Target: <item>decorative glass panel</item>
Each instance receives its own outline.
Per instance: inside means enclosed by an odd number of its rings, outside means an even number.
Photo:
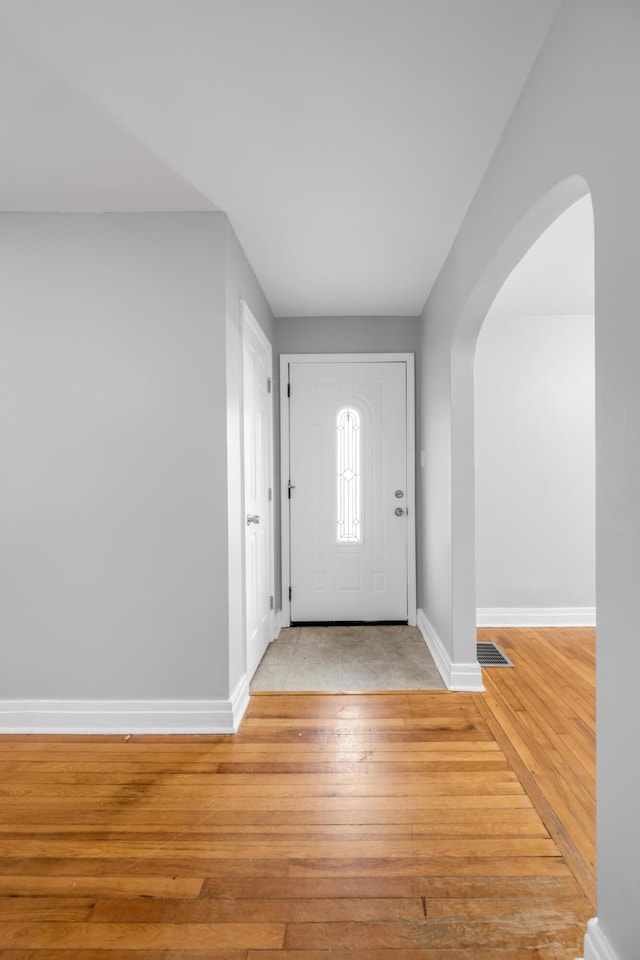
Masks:
[[[336,424],[337,434],[337,543],[362,543],[361,531],[361,418],[359,412],[352,407],[345,407],[338,412]]]

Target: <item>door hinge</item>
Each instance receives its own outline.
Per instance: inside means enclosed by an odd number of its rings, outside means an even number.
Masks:
[[[271,395],[272,389],[272,378],[268,378],[267,381],[267,393]]]
[[[292,589],[293,588],[289,587],[288,595],[289,597],[289,601],[291,601],[292,597]]]
[[[291,395],[291,386],[289,382],[287,385],[287,397],[291,398],[290,397]]]
[[[271,502],[272,500],[272,494],[273,492],[271,486],[268,490],[268,501]]]
[[[271,610],[275,609],[274,608],[274,597],[272,596],[270,596],[269,601],[269,605]]]
[[[290,479],[288,482],[288,498],[291,499],[291,491],[295,489],[295,485],[291,483]]]

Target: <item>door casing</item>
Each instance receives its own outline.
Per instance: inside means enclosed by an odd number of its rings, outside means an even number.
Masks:
[[[289,589],[291,578],[289,495],[288,484],[290,477],[290,426],[288,394],[288,368],[290,363],[363,363],[404,362],[406,366],[407,400],[406,420],[407,480],[406,502],[407,516],[407,596],[408,624],[416,625],[417,602],[416,591],[416,513],[415,502],[416,496],[415,473],[415,359],[413,354],[405,353],[369,354],[282,354],[280,358],[280,418],[281,436],[280,451],[281,473],[281,544],[282,566],[282,626],[289,626],[291,622],[291,610],[289,598]]]
[[[242,525],[245,530],[247,508],[246,497],[246,470],[245,433],[246,361],[246,331],[250,328],[254,336],[264,347],[270,358],[272,354],[272,345],[257,322],[246,302],[241,299],[242,363],[242,435],[241,439],[242,453]],[[275,567],[273,546],[274,542],[274,501],[272,495],[265,518],[266,533],[268,544],[267,556],[269,565],[267,574],[269,594],[274,598],[275,590]],[[248,574],[245,542],[243,536],[243,564],[244,582],[243,587],[244,665],[246,673],[249,666],[248,646],[249,642],[249,626],[247,614],[248,586]],[[265,427],[267,433],[266,444],[270,452],[268,468],[268,481],[270,490],[274,491],[273,418],[273,397],[271,384],[269,388],[269,414]],[[268,618],[270,636],[269,642],[275,637],[275,603],[265,614]],[[267,392],[267,383],[263,386]]]

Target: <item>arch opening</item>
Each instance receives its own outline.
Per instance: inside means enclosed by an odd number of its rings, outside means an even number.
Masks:
[[[489,309],[515,267],[546,230],[572,205],[590,193],[586,179],[576,175],[563,180],[540,198],[516,224],[485,267],[458,318],[451,346],[451,508],[452,590],[453,612],[452,628],[453,660],[464,663],[476,663],[476,606],[475,481],[475,401],[474,370],[477,339]]]
[[[476,594],[478,626],[593,626],[595,618],[595,407],[593,210],[589,193],[563,212],[530,248],[506,280],[483,321],[475,352],[475,502]]]
[[[562,182],[534,206],[514,229],[490,262],[467,300],[451,345],[451,513],[452,578],[453,599],[452,637],[455,661],[469,662],[476,655],[477,607],[487,603],[486,569],[479,572],[476,533],[476,400],[475,361],[489,335],[493,316],[499,315],[501,305],[503,316],[524,310],[529,311],[519,329],[509,328],[512,344],[515,343],[522,354],[523,345],[518,336],[524,331],[537,340],[538,357],[533,349],[525,359],[539,381],[541,370],[548,375],[555,365],[554,379],[543,385],[550,391],[538,407],[546,406],[547,426],[540,428],[540,409],[536,409],[536,396],[525,397],[524,404],[539,429],[555,433],[555,444],[569,444],[574,440],[568,433],[582,431],[582,449],[561,451],[568,475],[573,470],[572,455],[583,465],[574,472],[563,502],[552,503],[565,538],[573,528],[578,548],[572,552],[566,542],[548,548],[557,552],[547,570],[547,582],[541,584],[541,595],[557,586],[553,579],[564,579],[562,600],[513,599],[507,595],[505,605],[530,614],[528,608],[544,602],[543,611],[556,607],[574,610],[565,621],[545,626],[572,626],[570,617],[582,608],[585,621],[574,620],[576,626],[594,623],[596,613],[595,568],[596,568],[595,407],[596,409],[593,209],[588,184],[578,177]],[[587,245],[590,247],[590,302],[583,300],[577,305],[553,303],[553,291],[529,289],[528,302],[516,308],[509,282],[520,264],[526,274],[529,251],[534,256],[549,236],[566,222],[581,213],[583,229],[589,220],[590,232]],[[594,905],[597,897],[595,863],[595,823],[567,826],[567,840],[583,892]],[[570,386],[562,380],[566,378],[561,356],[549,357],[549,344],[541,348],[540,324],[534,323],[542,317],[555,336],[563,326],[573,337],[561,344],[567,366],[574,364]],[[527,523],[531,528],[539,521],[531,504],[517,504],[524,528],[507,533],[524,552],[538,535],[538,546],[547,546],[540,530],[534,530],[534,539],[525,537]],[[594,772],[584,765],[579,773],[567,765],[567,778],[575,774],[575,782],[591,796],[595,784],[589,778]],[[524,639],[523,633],[504,636],[505,651],[517,666],[518,643]],[[492,586],[503,586],[514,571],[508,568],[513,555],[500,558],[502,565]],[[555,638],[566,652],[576,640],[586,639],[583,634],[560,634]],[[496,533],[481,517],[480,553]],[[579,572],[578,593],[570,594],[562,565],[574,567],[569,572],[573,578]],[[486,442],[487,432],[497,427],[490,417],[479,427],[478,443]],[[491,696],[500,691],[500,679],[484,677]],[[530,771],[530,783],[539,786],[543,797],[545,794],[544,772],[538,784],[536,772]],[[524,664],[532,659],[528,639],[521,660],[523,674],[527,673]],[[511,376],[511,390],[521,390],[525,377]],[[493,504],[504,510],[504,488],[499,490]],[[493,627],[526,626],[525,622],[494,622]],[[582,514],[576,508],[577,502],[567,504],[566,494],[573,492],[576,501],[581,501]],[[511,429],[517,429],[517,410],[510,411]],[[573,689],[561,666],[555,674]],[[583,367],[570,352],[577,344]],[[543,478],[555,497],[554,478]],[[583,522],[590,529],[576,532],[575,523]],[[489,375],[500,376],[500,365],[495,365]],[[483,631],[479,639],[499,639]],[[555,415],[558,422],[549,427],[548,417]],[[500,304],[501,293],[512,301]],[[526,574],[531,589],[531,567]],[[487,491],[487,476],[480,479]],[[506,451],[506,456],[515,454],[513,449]],[[586,663],[592,653],[586,649]],[[563,468],[553,463],[551,470]],[[540,556],[535,558],[541,570]],[[489,619],[479,624],[489,626]],[[506,736],[511,729],[507,721]],[[507,517],[507,526],[514,517]],[[588,714],[585,735],[588,735]]]

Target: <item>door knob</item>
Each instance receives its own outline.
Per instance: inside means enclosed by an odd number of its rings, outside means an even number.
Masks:
[[[397,507],[394,512],[397,517],[400,517],[404,515],[404,509],[401,507]]]
[[[248,514],[247,517],[247,525],[254,524],[259,524],[260,520],[260,516],[258,515],[254,515]]]

